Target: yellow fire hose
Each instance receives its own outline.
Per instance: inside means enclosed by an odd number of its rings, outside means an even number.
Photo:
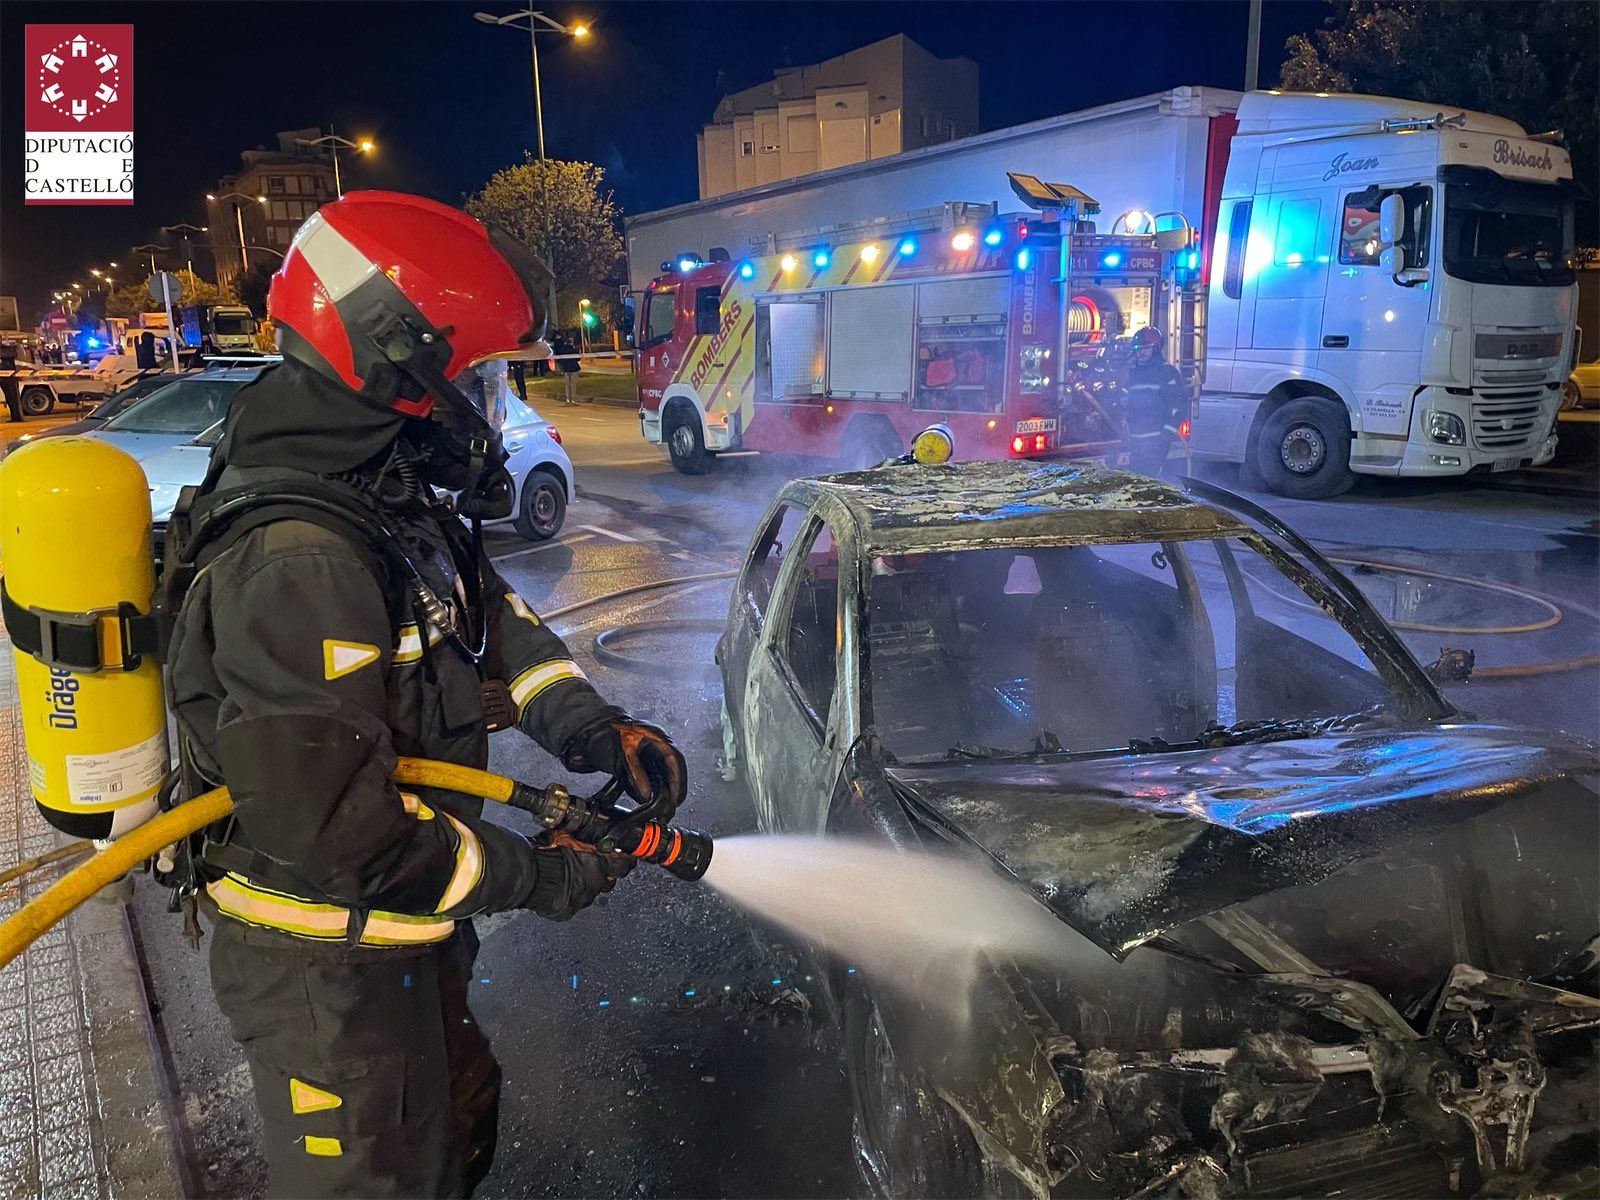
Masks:
[[[229,814],[234,804],[226,788],[217,788],[202,794],[143,823],[62,877],[0,925],[0,970],[6,966],[39,937],[101,889],[165,848]],[[508,777],[473,768],[426,759],[400,758],[391,777],[396,784],[434,787],[504,803],[510,799],[516,781]]]

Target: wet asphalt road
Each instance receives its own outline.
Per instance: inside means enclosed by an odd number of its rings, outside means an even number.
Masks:
[[[499,1156],[480,1196],[844,1196],[864,1192],[852,1160],[848,1095],[839,1039],[818,995],[780,942],[755,929],[713,893],[642,869],[600,905],[561,926],[514,914],[485,920],[474,1005],[506,1069]],[[1413,627],[1402,634],[1426,662],[1444,645],[1474,647],[1480,666],[1515,670],[1453,689],[1454,700],[1474,713],[1596,735],[1600,730],[1600,666],[1549,672],[1547,666],[1600,651],[1600,598],[1595,595],[1600,524],[1593,501],[1450,483],[1367,481],[1331,503],[1259,498],[1355,571],[1385,614]],[[660,451],[641,442],[631,411],[587,405],[550,410],[577,465],[579,495],[559,540],[534,547],[497,534],[495,550],[503,574],[542,611],[645,581],[735,566],[760,512],[794,463],[725,459],[705,478],[677,476]],[[198,1195],[257,1195],[263,1182],[247,1075],[208,996],[203,955],[185,945],[158,889],[140,885],[135,913]],[[634,619],[723,616],[728,584],[720,582],[604,604],[554,622],[598,687],[615,702],[668,728],[688,754],[693,787],[681,819],[719,836],[752,828],[752,814],[740,791],[715,778],[719,697],[707,634],[641,641],[634,649],[661,667],[640,673],[597,664],[591,649],[596,632]],[[494,739],[493,768],[533,781],[565,777],[556,763],[513,730]]]

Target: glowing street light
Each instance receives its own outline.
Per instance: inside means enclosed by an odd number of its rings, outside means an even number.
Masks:
[[[541,33],[555,33],[581,42],[591,36],[592,28],[586,21],[567,26],[530,7],[501,16],[482,11],[474,12],[474,18],[481,23],[519,29],[526,28],[530,37],[535,123],[538,154],[541,164],[546,160],[545,141],[542,120],[542,100],[539,69],[537,36]],[[549,205],[543,203],[546,248],[550,272],[548,318],[552,326],[556,320],[556,298],[553,253],[549,225]]]
[[[330,133],[311,139],[296,139],[298,144],[310,146],[329,146],[332,153],[336,198],[342,198],[342,188],[338,152],[340,148],[350,149],[362,154],[371,154],[377,149],[374,141],[369,138],[363,138],[358,141],[353,141],[335,134],[330,125]]]

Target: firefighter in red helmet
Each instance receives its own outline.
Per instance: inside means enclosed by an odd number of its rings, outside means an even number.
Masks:
[[[398,790],[388,777],[398,755],[485,766],[489,724],[515,724],[573,770],[614,773],[636,798],[673,810],[685,795],[686,765],[666,734],[605,703],[559,639],[494,571],[478,538],[480,522],[508,515],[514,490],[498,435],[509,359],[544,357],[541,270],[518,245],[453,208],[408,195],[359,191],[321,208],[299,230],[268,295],[284,359],[239,392],[206,478],[169,524],[164,585],[179,614],[168,661],[185,788],[230,787],[235,815],[186,847],[179,880],[211,916],[210,965],[215,995],[250,1066],[275,1196],[454,1196],[468,1194],[488,1169],[495,1141],[500,1070],[467,1005],[476,914],[523,908],[556,921],[571,918],[626,873],[627,860],[578,846],[525,840],[452,793]]]
[[[1145,325],[1131,336],[1131,360],[1128,370],[1127,420],[1129,429],[1129,470],[1158,476],[1164,467],[1188,404],[1188,393],[1181,375],[1164,357],[1162,336],[1159,330]]]

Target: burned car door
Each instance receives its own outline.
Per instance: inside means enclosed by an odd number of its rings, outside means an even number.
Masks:
[[[743,730],[740,722],[748,688],[750,659],[771,605],[787,550],[804,523],[805,507],[791,499],[780,499],[770,507],[747,554],[744,567],[731,594],[727,625],[715,655],[724,678],[725,702],[736,732]]]
[[[840,688],[844,602],[840,566],[844,561],[831,524],[814,514],[802,529],[779,572],[774,597],[749,659],[749,676],[741,718],[748,781],[763,830],[821,830],[841,754],[841,728],[846,714]]]

